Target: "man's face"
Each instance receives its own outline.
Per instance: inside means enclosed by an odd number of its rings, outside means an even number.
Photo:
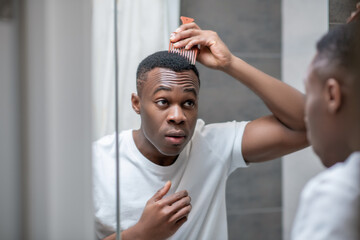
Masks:
[[[196,123],[198,110],[198,105],[199,83],[198,78],[192,70],[181,72],[175,72],[169,69],[161,68],[156,68],[148,72],[147,78],[142,88],[137,106],[133,104],[134,108],[138,108],[141,116],[141,129],[144,146],[147,152],[154,152],[154,156],[159,154],[167,156],[175,156],[179,154],[192,137]]]

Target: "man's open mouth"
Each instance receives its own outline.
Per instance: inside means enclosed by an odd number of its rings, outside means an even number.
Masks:
[[[181,131],[176,131],[178,132],[171,132],[165,135],[165,139],[172,144],[178,145],[183,143],[184,142],[186,137],[185,133]]]

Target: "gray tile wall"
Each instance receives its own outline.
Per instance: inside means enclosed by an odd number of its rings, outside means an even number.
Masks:
[[[281,72],[281,0],[199,0],[195,1],[187,0],[181,0],[181,15],[193,17],[199,26],[204,29],[208,29],[216,31],[234,54],[270,75],[280,78]],[[229,239],[255,240],[260,239],[278,240],[282,238],[281,163],[279,159],[271,162],[251,165],[249,168],[236,170],[229,178],[227,186],[227,206]],[[201,81],[199,116],[208,123],[236,120],[251,120],[270,113],[258,97],[240,83],[220,71],[210,70],[198,64]]]
[[[356,3],[360,0],[329,0],[329,28],[335,27],[336,25],[345,23],[347,19],[350,15],[350,13],[356,9]]]

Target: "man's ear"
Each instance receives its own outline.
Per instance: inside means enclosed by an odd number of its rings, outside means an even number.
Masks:
[[[341,88],[339,83],[336,79],[332,78],[331,78],[327,80],[325,84],[325,92],[327,104],[328,111],[331,113],[335,113],[339,111],[341,107],[342,103],[342,97]]]
[[[137,114],[140,114],[140,99],[139,97],[136,93],[132,93],[131,97],[132,107]]]

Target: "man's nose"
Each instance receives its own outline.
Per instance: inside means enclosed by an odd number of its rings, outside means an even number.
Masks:
[[[176,106],[172,106],[169,110],[168,119],[167,117],[168,122],[172,123],[179,124],[183,123],[186,119],[186,117],[181,106],[175,105]]]

